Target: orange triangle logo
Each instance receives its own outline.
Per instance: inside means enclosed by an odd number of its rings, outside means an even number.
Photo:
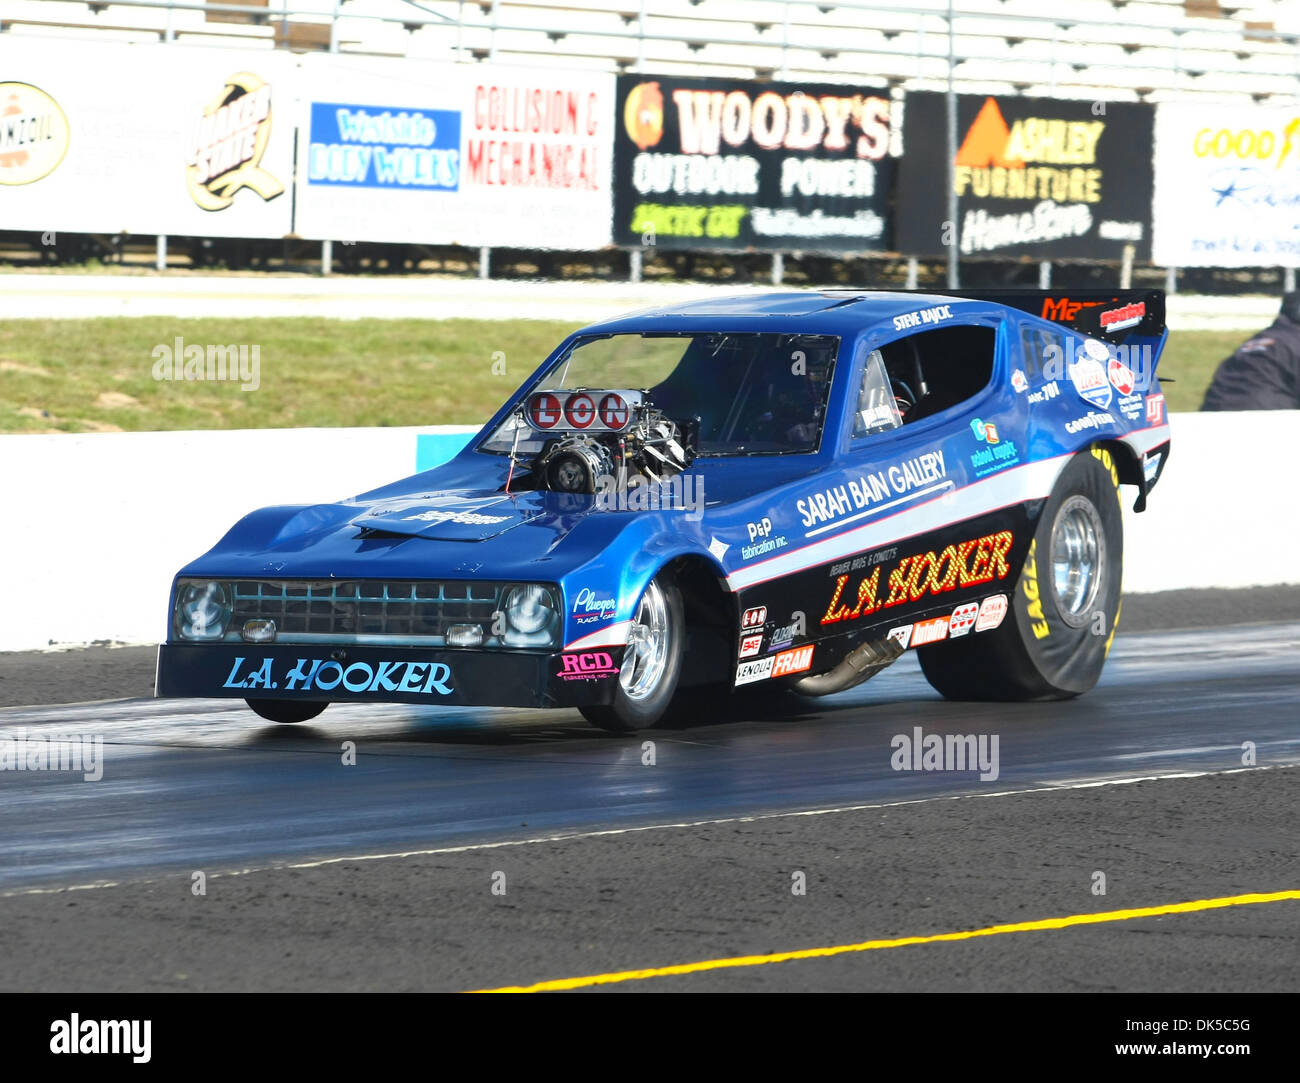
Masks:
[[[968,131],[955,159],[955,165],[976,168],[995,166],[1006,168],[1025,168],[1024,159],[1009,159],[1004,157],[1010,137],[1009,129],[995,99],[989,96],[986,100]]]

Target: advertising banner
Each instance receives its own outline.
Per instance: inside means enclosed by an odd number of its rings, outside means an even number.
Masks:
[[[1177,103],[1157,106],[1155,134],[1154,260],[1170,266],[1300,266],[1300,107],[1219,106]]]
[[[46,232],[130,233],[262,238],[282,237],[290,231],[294,109],[291,84],[296,60],[287,54],[193,47],[16,39],[6,34],[0,41],[0,228]]]
[[[620,75],[614,143],[614,235],[617,245],[671,248],[789,250],[847,252],[878,250],[886,248],[888,211],[896,164],[892,155],[891,98],[850,86],[647,75]]]
[[[304,238],[548,249],[591,250],[609,245],[614,76],[600,73],[323,55],[302,57],[296,232]]]
[[[963,257],[1024,255],[1039,258],[1121,259],[1124,246],[1133,244],[1137,259],[1149,259],[1151,247],[1153,109],[1150,105],[998,96],[957,96],[957,147],[954,182],[958,201],[957,227],[948,221],[945,157],[946,110],[944,94],[922,92],[906,94],[897,207],[897,249],[909,255],[939,256],[955,240]]]

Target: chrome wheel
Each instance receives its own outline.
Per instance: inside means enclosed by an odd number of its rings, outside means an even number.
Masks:
[[[1062,504],[1053,523],[1051,541],[1052,584],[1060,617],[1071,627],[1080,627],[1087,621],[1099,591],[1105,559],[1105,537],[1099,513],[1088,497],[1074,495]]]
[[[667,666],[670,651],[668,606],[664,594],[657,581],[651,581],[639,604],[636,616],[629,631],[627,648],[618,679],[623,691],[630,700],[641,700],[652,694],[657,688]]]

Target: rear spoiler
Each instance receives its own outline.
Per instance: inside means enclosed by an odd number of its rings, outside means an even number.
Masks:
[[[1126,290],[1078,289],[1044,290],[1016,289],[965,290],[928,289],[915,292],[951,296],[1002,304],[1069,327],[1079,333],[1117,344],[1126,340],[1130,335],[1160,337],[1166,331],[1165,292],[1159,289],[1130,289]]]

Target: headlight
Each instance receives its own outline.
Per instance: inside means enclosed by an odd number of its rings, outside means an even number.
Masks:
[[[559,612],[555,597],[550,588],[539,585],[524,585],[511,588],[505,596],[503,609],[508,627],[504,640],[507,646],[544,646],[553,643],[559,624]]]
[[[180,585],[178,590],[175,611],[176,628],[180,638],[191,640],[218,640],[224,637],[231,612],[229,593],[223,584],[215,582],[191,582]]]

